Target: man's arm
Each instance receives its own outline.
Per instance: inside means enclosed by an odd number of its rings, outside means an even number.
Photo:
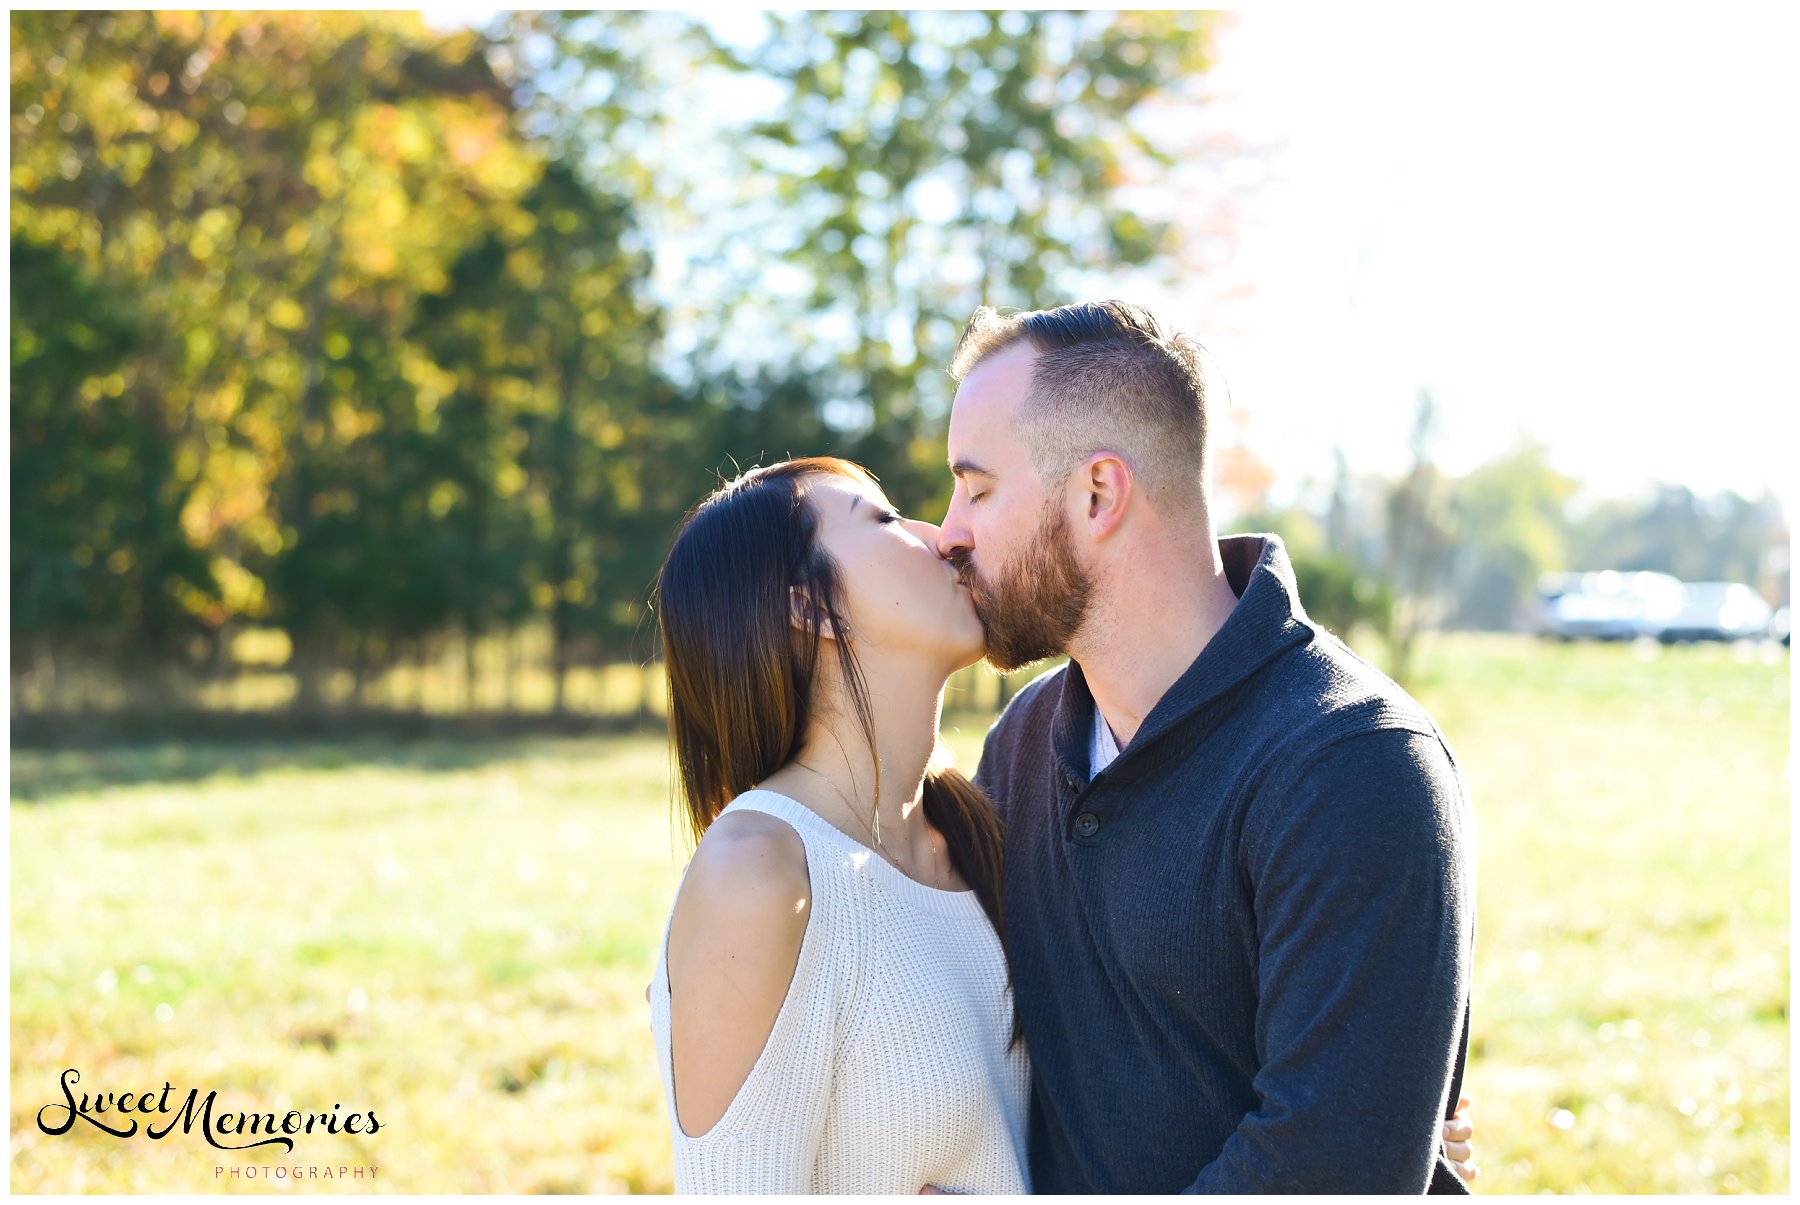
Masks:
[[[1271,781],[1246,822],[1242,864],[1252,888],[1258,928],[1257,1111],[1244,1117],[1218,1158],[1201,1170],[1190,1192],[1424,1192],[1432,1177],[1468,999],[1474,903],[1469,818],[1460,780],[1437,738],[1407,731],[1378,731],[1341,738],[1283,781]]]

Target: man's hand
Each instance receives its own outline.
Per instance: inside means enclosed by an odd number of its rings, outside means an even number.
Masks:
[[[1442,1129],[1445,1153],[1459,1177],[1466,1183],[1474,1181],[1479,1175],[1479,1168],[1474,1162],[1472,1142],[1474,1131],[1473,1123],[1466,1116],[1471,1104],[1466,1097],[1461,1097],[1452,1119],[1445,1122]]]

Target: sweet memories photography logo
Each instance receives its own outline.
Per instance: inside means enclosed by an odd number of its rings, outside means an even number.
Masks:
[[[204,1140],[219,1150],[241,1150],[276,1145],[291,1153],[295,1146],[294,1135],[329,1134],[374,1135],[381,1127],[373,1109],[341,1114],[342,1104],[334,1104],[330,1112],[251,1112],[216,1110],[217,1091],[192,1088],[172,1107],[171,1098],[178,1091],[167,1081],[161,1090],[75,1092],[82,1076],[76,1068],[68,1068],[61,1076],[62,1103],[52,1102],[39,1108],[35,1122],[43,1133],[54,1136],[68,1133],[79,1119],[116,1138],[132,1138],[141,1129],[152,1140],[161,1140],[179,1128],[183,1135],[191,1134],[197,1123]]]

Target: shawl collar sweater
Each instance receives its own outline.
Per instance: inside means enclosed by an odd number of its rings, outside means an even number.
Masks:
[[[1159,701],[1115,761],[1090,777],[1088,763],[1095,706],[1078,664],[1048,672],[1023,689],[990,731],[975,780],[994,797],[1005,831],[1005,918],[1014,992],[1034,1070],[1028,1152],[1036,1192],[1465,1192],[1441,1153],[1439,1126],[1455,1104],[1466,1052],[1474,909],[1473,824],[1460,774],[1442,733],[1413,699],[1305,616],[1282,542],[1267,535],[1224,538],[1219,544],[1237,604],[1226,622]]]

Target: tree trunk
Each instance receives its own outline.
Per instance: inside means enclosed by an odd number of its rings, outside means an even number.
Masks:
[[[310,715],[317,715],[324,710],[323,689],[323,668],[325,641],[323,635],[317,632],[290,633],[291,648],[288,669],[294,678],[296,687],[294,706],[297,711]]]
[[[503,667],[505,690],[504,708],[507,713],[516,713],[518,709],[518,687],[519,661],[517,645],[518,635],[517,630],[509,630],[501,637],[504,656]]]
[[[559,718],[566,714],[566,695],[569,660],[567,629],[566,602],[560,596],[552,612],[552,636],[551,661],[553,680],[553,714]]]
[[[371,676],[371,644],[373,636],[364,632],[355,639],[352,656],[352,699],[357,707],[367,707]]]
[[[471,626],[465,625],[463,629],[463,667],[464,689],[464,711],[472,713],[478,710],[478,686],[479,678],[478,635]]]

